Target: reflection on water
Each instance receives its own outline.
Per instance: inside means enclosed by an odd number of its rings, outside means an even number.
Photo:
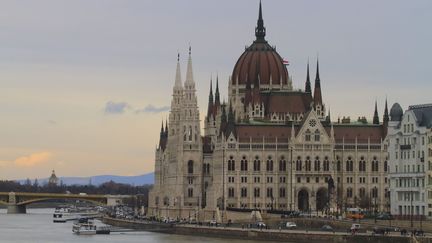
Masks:
[[[0,209],[0,242],[38,243],[77,242],[98,242],[102,243],[117,242],[131,243],[132,242],[155,242],[180,243],[203,242],[216,243],[227,242],[227,239],[222,239],[201,237],[177,235],[163,234],[148,232],[138,232],[116,233],[109,235],[99,235],[83,236],[72,234],[72,223],[52,223],[52,215],[55,209],[27,209],[27,214],[19,214],[7,215],[5,209]],[[229,239],[229,243],[245,243],[247,242],[256,243],[259,241],[233,240]]]

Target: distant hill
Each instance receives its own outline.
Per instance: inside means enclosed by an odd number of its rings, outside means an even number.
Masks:
[[[154,184],[154,172],[150,173],[136,176],[125,176],[107,175],[103,175],[88,177],[59,177],[60,181],[67,185],[86,185],[91,184],[97,186],[106,182],[113,181],[117,183],[121,183],[133,185],[137,186],[142,185],[150,184]],[[48,182],[48,178],[37,179],[39,184],[45,184]],[[19,180],[20,183],[25,183],[25,180]],[[33,178],[32,183],[35,182]]]

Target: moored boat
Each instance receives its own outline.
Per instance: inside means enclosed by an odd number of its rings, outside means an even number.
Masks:
[[[82,235],[86,235],[105,234],[110,234],[111,230],[112,229],[108,226],[99,226],[95,225],[92,221],[86,221],[88,222],[80,223],[74,223],[72,229],[72,230],[75,234]]]

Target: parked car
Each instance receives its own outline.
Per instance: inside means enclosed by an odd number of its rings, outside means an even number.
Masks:
[[[388,233],[388,230],[386,228],[380,227],[374,227],[372,232],[374,233],[372,234],[376,234],[383,235]]]
[[[333,232],[334,231],[332,227],[329,225],[323,225],[321,228],[322,231],[328,231]]]
[[[266,226],[267,225],[263,222],[262,221],[258,221],[256,224],[257,227],[260,228],[265,228]]]
[[[352,225],[349,230],[350,232],[355,233],[359,231],[361,227],[360,224],[352,224]]]
[[[376,219],[381,220],[392,220],[393,218],[393,216],[391,214],[387,213],[379,213],[381,214],[377,215]]]
[[[218,225],[216,220],[212,219],[214,220],[210,220],[209,222],[209,226],[217,226]]]
[[[296,223],[292,222],[287,222],[285,226],[286,226],[287,229],[293,229],[297,228],[297,227]]]

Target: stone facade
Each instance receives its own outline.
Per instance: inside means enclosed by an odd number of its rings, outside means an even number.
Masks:
[[[389,172],[391,200],[391,211],[392,215],[409,216],[428,215],[427,198],[427,175],[428,165],[425,161],[428,155],[428,139],[431,134],[429,116],[432,116],[432,105],[424,105],[410,106],[408,110],[403,113],[399,105],[395,104],[392,108],[391,115],[392,119],[389,123],[388,134],[387,138],[389,145],[388,149],[390,158],[389,168]]]
[[[255,32],[256,40],[245,51],[235,65],[228,87],[228,103],[220,103],[219,81],[217,77],[215,96],[211,82],[207,114],[204,123],[204,134],[200,135],[200,125],[190,53],[185,84],[181,82],[180,67],[178,62],[168,125],[162,126],[159,144],[155,156],[155,184],[150,194],[149,214],[168,217],[197,217],[205,212],[208,218],[224,218],[223,209],[240,209],[320,211],[342,211],[349,207],[360,207],[372,210],[387,211],[389,207],[387,175],[387,146],[385,140],[388,122],[387,105],[384,117],[384,122],[380,124],[376,105],[373,122],[369,123],[364,117],[352,122],[347,118],[332,123],[322,98],[319,69],[317,61],[314,90],[312,92],[308,63],[305,90],[294,90],[291,77],[279,54],[265,41],[265,29],[260,5],[259,16]]]

